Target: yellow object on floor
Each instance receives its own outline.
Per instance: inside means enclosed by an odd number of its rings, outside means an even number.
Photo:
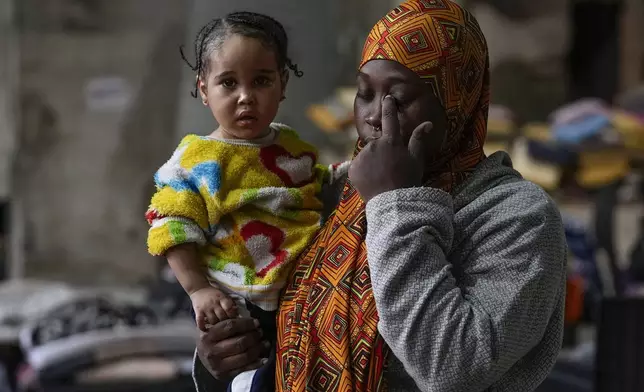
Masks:
[[[628,149],[644,151],[644,121],[641,120],[626,112],[615,110],[613,114],[612,122],[615,129],[623,139],[625,145]]]
[[[579,165],[576,177],[577,183],[584,188],[596,188],[610,184],[625,177],[630,172],[629,158],[627,153],[622,149],[613,149],[609,150],[605,150],[589,152],[581,152],[579,156]]]

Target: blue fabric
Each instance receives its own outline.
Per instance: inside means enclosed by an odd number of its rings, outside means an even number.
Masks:
[[[610,119],[604,115],[593,115],[574,123],[555,126],[553,130],[553,136],[556,141],[572,144],[579,144],[585,140],[597,135],[606,127],[610,126]]]
[[[587,301],[591,301],[597,307],[602,297],[603,287],[596,261],[596,245],[594,239],[583,224],[568,216],[562,216],[563,220],[566,239],[569,250],[573,257],[571,263],[573,270],[583,278],[585,288],[584,292]]]
[[[577,159],[577,155],[569,146],[555,143],[550,141],[546,142],[528,139],[527,148],[528,146],[528,155],[535,160],[557,165],[566,166],[574,164]]]
[[[250,392],[271,392],[275,391],[275,384],[276,362],[276,354],[274,350],[272,350],[269,359],[268,363],[256,371]]]

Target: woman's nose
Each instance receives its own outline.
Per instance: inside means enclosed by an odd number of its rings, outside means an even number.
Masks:
[[[373,110],[371,110],[365,119],[365,122],[372,127],[376,129],[380,129],[381,127],[382,114],[380,105],[372,105],[374,106]]]

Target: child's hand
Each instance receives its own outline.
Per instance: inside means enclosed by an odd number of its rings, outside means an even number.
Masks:
[[[196,321],[198,328],[202,331],[206,331],[206,325],[214,325],[219,322],[231,318],[236,318],[238,315],[237,308],[233,300],[221,291],[213,287],[208,287],[197,290],[190,295],[191,300],[196,317]]]

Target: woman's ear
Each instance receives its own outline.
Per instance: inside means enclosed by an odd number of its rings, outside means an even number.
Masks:
[[[203,103],[204,105],[208,105],[207,92],[207,82],[202,79],[198,74],[196,78],[197,87]]]

